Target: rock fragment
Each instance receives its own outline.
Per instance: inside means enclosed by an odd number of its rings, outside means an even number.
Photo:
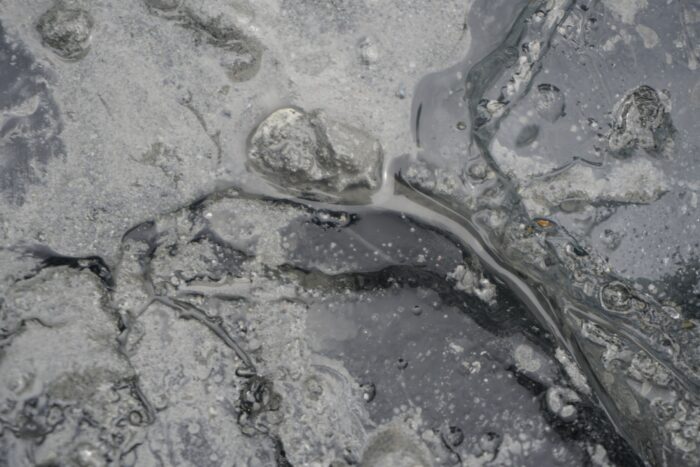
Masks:
[[[280,185],[304,191],[319,191],[329,193],[339,193],[352,189],[374,190],[379,187],[381,181],[382,151],[379,142],[363,130],[331,119],[319,111],[306,112],[291,107],[277,110],[267,117],[252,134],[248,153],[250,166]]]
[[[631,156],[638,148],[654,155],[659,154],[663,149],[670,137],[672,126],[665,100],[656,90],[646,85],[642,85],[629,92],[616,106],[613,128],[608,139],[609,148],[615,154],[622,156]]]
[[[89,49],[94,21],[91,15],[84,9],[75,3],[59,0],[40,17],[37,26],[43,44],[51,49],[55,53],[66,60],[77,60],[85,56]]]

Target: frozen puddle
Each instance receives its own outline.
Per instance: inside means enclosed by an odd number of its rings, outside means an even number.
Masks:
[[[700,460],[700,381],[698,197],[698,10],[692,3],[528,1],[319,2],[314,0],[216,1],[162,0],[4,2],[0,10],[0,415],[0,465],[268,466],[697,465]]]

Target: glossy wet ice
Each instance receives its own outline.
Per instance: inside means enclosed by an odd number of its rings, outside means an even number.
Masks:
[[[4,186],[2,270],[2,390],[0,460],[9,465],[638,465],[694,465],[698,458],[697,277],[692,233],[698,224],[692,110],[697,109],[693,3],[681,1],[673,18],[642,2],[473,2],[465,17],[456,5],[365,5],[288,1],[224,7],[137,1],[112,26],[114,34],[175,34],[180,42],[148,42],[156,67],[124,65],[143,81],[132,92],[157,105],[141,106],[108,82],[77,87],[69,79],[76,71],[98,79],[105,54],[136,59],[131,48],[101,40],[113,5],[103,1],[89,9],[94,35],[85,41],[80,21],[59,41],[47,41],[45,29],[17,18],[39,18],[52,5],[8,5],[0,17],[22,41],[7,38],[3,50],[19,71],[7,73],[5,127],[16,129],[3,142],[3,167],[17,167]],[[332,141],[327,125],[285,129],[294,174],[283,178],[259,163],[243,144],[279,151],[279,142],[254,133],[275,109],[291,105],[300,111],[331,110],[338,125]],[[360,164],[378,137],[386,163],[383,184],[360,182],[352,164],[327,165],[334,172],[313,172],[320,146],[328,157]],[[284,55],[277,33],[320,40],[319,50],[290,41],[302,57]],[[397,27],[393,58],[385,26],[431,18],[458,20],[423,22],[423,32]],[[71,62],[54,61],[64,45],[88,47]],[[146,83],[174,66],[177,77],[159,88]],[[21,141],[36,142],[24,160],[13,148]],[[317,86],[343,80],[353,95]],[[57,163],[38,144],[57,140]],[[349,49],[348,74],[336,69]],[[429,70],[410,101],[405,94]],[[66,2],[61,9],[86,9],[85,4]],[[23,83],[52,81],[37,91]],[[251,61],[258,40],[268,47]],[[423,52],[409,45],[423,34]],[[36,95],[41,103],[18,115]],[[617,67],[630,53],[633,58],[623,72]],[[92,199],[85,191],[89,180],[96,184]],[[59,220],[47,215],[53,208],[65,213]],[[270,72],[291,62],[280,78]],[[199,64],[184,66],[194,50]],[[230,125],[233,108],[242,126]],[[392,69],[405,83],[386,78]],[[336,65],[324,54],[337,50]]]
[[[444,74],[425,79],[423,87],[443,87],[446,105],[416,103],[417,138],[424,146],[424,159],[437,166],[461,166],[451,154],[452,142],[444,150],[441,128],[420,124],[435,113],[444,118],[450,111],[456,129],[465,118],[473,130],[466,153],[472,157],[472,164],[487,164],[496,175],[482,184],[467,167],[459,191],[443,187],[442,199],[481,226],[486,235],[496,238],[496,249],[524,274],[544,284],[556,308],[543,319],[552,319],[573,352],[589,362],[592,380],[602,385],[597,391],[621,430],[629,432],[651,463],[693,463],[697,428],[698,362],[695,325],[688,319],[697,315],[696,287],[679,290],[683,285],[659,280],[665,276],[695,277],[697,209],[676,201],[694,194],[686,188],[697,180],[693,135],[698,122],[684,120],[698,105],[690,98],[675,104],[672,95],[691,95],[696,82],[693,41],[674,56],[667,52],[662,67],[650,68],[648,64],[660,60],[660,44],[674,36],[668,32],[659,36],[645,24],[657,25],[662,7],[652,6],[631,18],[600,14],[593,6],[554,2],[548,8],[532,4],[525,8],[502,44],[485,58],[468,59],[463,73],[446,86]],[[616,37],[609,38],[610,32],[621,29],[634,20],[641,38],[623,40],[633,61],[625,65],[633,72],[609,83],[604,77],[616,74]],[[440,186],[440,176],[434,182],[408,172],[408,180],[430,193]],[[475,191],[474,186],[485,185],[473,206],[465,206],[463,192]],[[695,6],[683,4],[676,19],[684,27]],[[489,203],[489,197],[511,200],[517,209],[503,216],[503,202]],[[614,43],[595,48],[604,36]],[[634,41],[644,42],[640,52]],[[502,218],[493,223],[494,212]],[[626,251],[622,257],[612,251]]]

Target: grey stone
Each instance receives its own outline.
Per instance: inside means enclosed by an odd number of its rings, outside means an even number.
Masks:
[[[382,151],[379,142],[363,130],[328,118],[325,113],[318,111],[307,113],[302,110],[289,107],[280,109],[272,113],[256,128],[250,139],[249,162],[252,167],[283,187],[302,191],[309,190],[335,194],[357,188],[371,191],[377,189],[381,182]]]
[[[641,149],[651,154],[658,154],[662,152],[670,136],[672,129],[670,116],[662,98],[667,96],[660,95],[655,89],[643,84],[629,92],[616,106],[613,127],[608,139],[609,148],[615,154],[630,155],[637,149]]]
[[[44,44],[49,47],[58,55],[65,59],[72,60],[80,59],[88,53],[94,22],[91,15],[84,9],[72,2],[59,0],[40,17],[37,24],[37,29]]]

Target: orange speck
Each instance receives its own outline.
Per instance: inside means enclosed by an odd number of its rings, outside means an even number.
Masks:
[[[547,229],[554,227],[556,224],[553,222],[547,219],[543,218],[536,218],[534,221],[540,228]]]

